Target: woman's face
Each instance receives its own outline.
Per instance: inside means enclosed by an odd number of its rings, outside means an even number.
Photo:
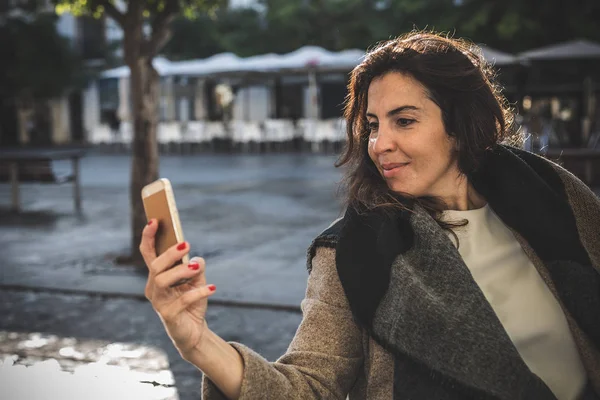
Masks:
[[[389,188],[395,192],[403,193],[418,197],[425,196],[437,196],[446,197],[456,191],[456,180],[459,175],[455,147],[455,140],[446,133],[443,123],[441,109],[428,97],[425,87],[413,78],[407,75],[395,72],[391,72],[372,80],[368,91],[367,118],[370,130],[368,153],[371,159],[387,183]]]

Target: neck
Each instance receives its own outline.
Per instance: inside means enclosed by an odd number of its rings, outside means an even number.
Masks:
[[[486,200],[480,195],[468,181],[468,179],[464,176],[460,176],[455,182],[451,182],[449,186],[448,194],[441,196],[448,210],[454,210],[463,211],[481,208],[487,204]]]

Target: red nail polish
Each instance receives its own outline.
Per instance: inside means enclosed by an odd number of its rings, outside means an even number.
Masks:
[[[184,242],[180,243],[177,247],[177,250],[184,250],[186,247],[186,242]]]
[[[212,284],[208,286],[208,288],[211,292],[216,290],[216,286],[213,284]]]
[[[147,225],[151,225],[153,222],[153,220],[149,220],[151,221],[148,221]]]
[[[198,270],[200,267],[199,263],[193,262],[188,264],[188,268],[192,270]]]

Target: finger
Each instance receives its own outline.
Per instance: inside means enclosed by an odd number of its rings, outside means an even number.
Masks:
[[[203,263],[199,266],[203,270],[199,273],[189,278],[184,278],[180,279],[174,283],[173,283],[168,287],[174,288],[183,284],[189,284],[195,287],[200,287],[198,286],[206,285],[206,277],[204,272],[205,266],[205,261],[200,257],[195,257],[190,260],[188,265],[197,263],[198,264]],[[192,265],[191,269],[195,269]]]
[[[142,237],[139,248],[141,254],[148,268],[153,261],[157,258],[156,254],[155,245],[155,237],[157,229],[159,224],[156,219],[150,219],[147,224],[144,228],[142,232]]]
[[[198,286],[203,286],[207,284],[205,270],[206,272],[206,264],[205,260],[201,257],[193,257],[190,261],[190,263],[198,263],[200,267],[198,275],[195,276],[194,283]]]
[[[154,284],[152,279],[150,277],[147,281],[144,292],[145,297],[150,301],[152,302],[153,298],[154,288]]]
[[[155,287],[161,290],[165,290],[171,287],[176,283],[184,279],[193,279],[189,283],[198,287],[202,286],[206,283],[200,281],[204,280],[205,264],[203,258],[194,258],[187,264],[181,264],[173,268],[167,270],[155,276],[154,281]]]
[[[173,321],[179,314],[193,304],[214,294],[216,290],[216,285],[207,285],[186,292],[173,302],[159,311],[162,318],[167,322]]]
[[[155,258],[149,266],[151,274],[157,275],[166,270],[177,264],[179,264],[184,255],[189,254],[190,248],[189,243],[185,242],[182,242],[172,246],[159,256]]]

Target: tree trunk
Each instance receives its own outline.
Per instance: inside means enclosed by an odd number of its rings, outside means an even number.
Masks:
[[[157,141],[159,86],[159,75],[152,65],[152,60],[139,55],[130,58],[128,63],[131,71],[130,78],[130,84],[132,105],[131,109],[134,129],[132,148],[132,160],[130,194],[132,241],[132,256],[134,264],[144,265],[138,249],[140,244],[142,231],[146,221],[141,195],[142,187],[158,178],[159,162]]]

